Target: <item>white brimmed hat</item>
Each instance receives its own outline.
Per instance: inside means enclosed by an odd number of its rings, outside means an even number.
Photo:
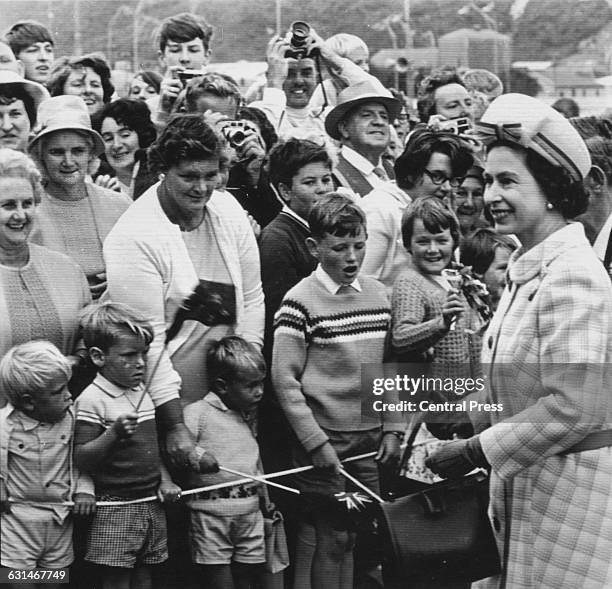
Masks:
[[[30,152],[41,138],[56,131],[67,131],[71,130],[84,132],[92,138],[94,146],[93,155],[98,156],[104,152],[104,143],[101,136],[92,128],[89,113],[86,105],[82,98],[72,95],[63,95],[49,98],[40,104],[37,115],[38,131],[29,144]]]
[[[341,91],[338,97],[338,104],[328,114],[325,120],[325,126],[326,132],[334,139],[341,140],[338,125],[348,112],[360,104],[375,102],[383,104],[389,113],[389,124],[400,114],[402,106],[400,101],[396,100],[392,95],[377,79],[373,77],[350,86]]]
[[[45,87],[33,81],[27,80],[15,72],[8,70],[0,70],[0,86],[10,84],[19,84],[23,86],[25,91],[30,95],[34,103],[35,110],[38,110],[40,103],[49,98],[49,94]]]
[[[493,101],[475,126],[478,137],[486,147],[497,140],[514,143],[537,153],[554,165],[566,169],[574,181],[578,182],[583,180],[589,172],[592,164],[588,149],[579,134],[563,115],[539,100],[523,94],[513,93],[500,96]]]

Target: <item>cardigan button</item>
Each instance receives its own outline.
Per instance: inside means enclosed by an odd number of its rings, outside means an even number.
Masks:
[[[489,349],[492,349],[493,343],[493,337],[491,336],[489,336],[487,343]]]

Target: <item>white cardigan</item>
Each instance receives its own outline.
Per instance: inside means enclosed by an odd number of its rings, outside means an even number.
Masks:
[[[155,334],[148,356],[148,369],[152,370],[163,350],[166,329],[170,326],[181,301],[191,293],[199,280],[181,235],[179,226],[170,222],[159,202],[156,184],[147,190],[120,218],[104,242],[104,253],[108,284],[108,295],[111,300],[127,304],[139,310],[152,324]],[[263,339],[265,310],[260,274],[260,265],[257,244],[245,212],[231,195],[215,191],[207,205],[207,212],[213,224],[215,237],[235,288],[237,318],[234,331],[249,341],[262,345]],[[168,347],[168,353],[163,354],[150,387],[150,393],[157,407],[179,395],[180,377],[173,367],[170,358],[188,339],[196,324],[188,321]]]

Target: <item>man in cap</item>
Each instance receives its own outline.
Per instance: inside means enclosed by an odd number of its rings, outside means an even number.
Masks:
[[[391,166],[381,159],[388,145],[390,138],[390,125],[398,115],[401,109],[401,103],[372,76],[368,79],[344,89],[338,96],[338,104],[330,111],[325,120],[325,128],[329,136],[337,140],[342,144],[335,173],[337,184],[350,189],[360,196],[364,196],[375,188],[383,188],[389,186],[389,180],[393,175]]]

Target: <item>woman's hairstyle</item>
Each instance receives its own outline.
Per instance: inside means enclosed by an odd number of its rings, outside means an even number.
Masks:
[[[142,70],[134,75],[133,79],[137,78],[141,78],[144,82],[146,84],[153,87],[158,95],[159,94],[161,85],[162,77],[159,73],[151,70]]]
[[[263,111],[255,107],[249,106],[243,106],[239,109],[237,118],[250,121],[256,124],[259,128],[261,136],[265,144],[266,150],[268,153],[278,141],[278,136],[273,126]]]
[[[207,23],[204,18],[194,14],[185,12],[170,17],[163,20],[158,30],[156,35],[160,51],[163,52],[168,42],[182,43],[190,41],[196,38],[201,38],[205,50],[209,49],[210,44],[213,34],[213,27]]]
[[[8,31],[4,35],[4,39],[10,47],[16,57],[20,52],[34,44],[47,42],[54,46],[54,42],[48,29],[39,22],[30,20],[20,21],[12,25]]]
[[[494,142],[486,148],[488,153],[496,147],[504,146],[519,152],[526,152],[526,165],[542,190],[549,203],[553,205],[554,209],[558,210],[565,219],[571,219],[585,212],[588,207],[589,196],[583,182],[573,180],[568,170],[553,164],[531,149],[525,149],[512,142]]]
[[[332,161],[325,147],[318,144],[312,141],[303,139],[291,138],[274,146],[269,155],[269,173],[270,179],[274,187],[278,189],[279,183],[291,188],[293,179],[304,166],[313,163],[321,163],[328,167],[331,173],[332,167]]]
[[[35,125],[36,121],[36,109],[34,101],[32,97],[25,89],[23,84],[19,83],[0,84],[0,104],[5,106],[9,105],[17,100],[21,100],[23,103],[32,129]]]
[[[341,194],[332,192],[321,197],[312,208],[308,218],[311,234],[313,238],[321,240],[325,238],[326,234],[342,237],[349,236],[355,237],[362,227],[365,231],[367,227],[365,214],[359,206],[355,204],[353,200]]]
[[[394,169],[397,183],[399,187],[408,190],[414,187],[424,171],[433,153],[441,153],[447,155],[450,159],[452,172],[454,177],[463,177],[473,164],[474,159],[470,147],[458,136],[450,132],[433,130],[424,124],[416,127],[409,137],[404,152],[395,160]]]
[[[179,114],[172,117],[157,139],[148,149],[150,167],[154,174],[164,173],[181,162],[192,160],[207,160],[220,157],[221,149],[221,141],[218,135],[209,125],[205,123],[201,115],[197,114]]]
[[[84,342],[88,349],[94,347],[106,352],[127,332],[137,337],[147,345],[154,340],[154,331],[147,319],[134,309],[124,304],[107,302],[107,303],[89,305],[81,312],[80,325]]]
[[[359,37],[355,35],[344,33],[339,33],[332,36],[325,41],[325,45],[341,57],[348,57],[348,54],[359,49],[363,49],[366,53],[370,53],[367,44]]]
[[[583,117],[573,117],[568,120],[578,132],[584,141],[592,137],[599,136],[608,139],[612,139],[612,119],[602,116],[587,116]]]
[[[43,190],[41,183],[41,174],[35,162],[25,154],[19,151],[7,148],[0,148],[0,178],[19,178],[27,180],[32,187],[34,197],[36,204],[40,203],[42,198]]]
[[[114,87],[111,80],[111,71],[105,57],[100,53],[91,53],[77,57],[70,57],[64,56],[57,59],[52,66],[47,84],[47,88],[52,96],[59,96],[65,94],[64,87],[69,76],[72,71],[82,71],[84,68],[89,67],[100,76],[103,90],[103,103],[109,103],[114,92]]]
[[[188,112],[198,112],[198,100],[205,95],[210,95],[222,98],[230,98],[234,99],[237,109],[241,102],[241,94],[238,86],[234,79],[227,75],[216,73],[207,73],[207,74],[193,78],[188,82],[185,88],[184,105]]]
[[[266,374],[266,364],[263,355],[255,345],[238,336],[228,336],[212,344],[207,354],[206,363],[209,381],[213,387],[216,380],[221,379],[227,383],[234,381],[240,376],[240,372],[250,368],[258,370],[262,376]]]
[[[495,259],[495,252],[497,248],[505,248],[511,252],[518,248],[517,243],[509,236],[500,234],[492,228],[479,228],[472,232],[462,239],[460,249],[460,259],[461,263],[467,266],[471,266],[473,271],[480,276],[484,275]]]
[[[143,101],[125,98],[121,98],[105,105],[101,111],[95,114],[92,118],[92,125],[94,129],[100,133],[105,118],[113,118],[117,123],[126,127],[134,131],[138,135],[139,147],[142,149],[149,147],[155,140],[157,134],[156,129],[151,120],[150,111],[147,105]]]
[[[564,97],[565,98],[560,98],[552,104],[552,108],[564,115],[566,118],[579,117],[580,115],[580,110],[579,106],[576,101],[570,98]]]
[[[602,169],[606,177],[608,185],[612,185],[612,137],[594,136],[584,141],[589,151],[593,165],[595,165]]]
[[[422,80],[419,86],[417,94],[417,107],[420,120],[424,123],[428,122],[430,117],[436,113],[435,93],[438,88],[450,84],[458,84],[465,87],[465,83],[455,70],[445,69],[441,69],[433,72]]]
[[[448,229],[453,240],[454,248],[458,247],[460,240],[460,227],[459,222],[455,214],[443,201],[436,197],[428,197],[418,199],[410,204],[405,211],[402,217],[401,226],[402,239],[404,247],[410,252],[411,242],[414,231],[414,224],[416,219],[421,219],[426,230],[434,234],[440,233]]]
[[[13,406],[17,409],[22,409],[24,395],[29,395],[35,398],[39,394],[49,390],[51,383],[57,385],[61,379],[67,384],[72,374],[71,365],[67,359],[53,343],[41,340],[35,340],[15,346],[6,353],[0,362],[0,388]]]

